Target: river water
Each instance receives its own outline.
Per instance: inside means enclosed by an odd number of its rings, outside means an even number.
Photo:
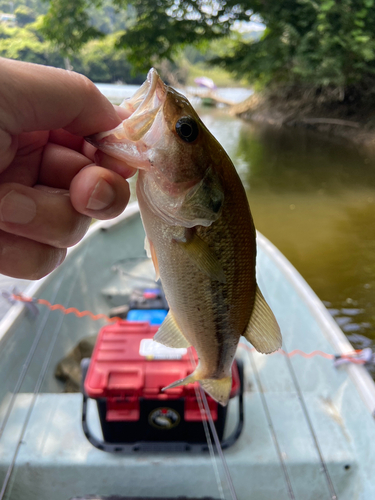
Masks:
[[[367,156],[364,152],[342,140],[315,134],[305,130],[274,128],[256,124],[250,124],[230,116],[224,108],[203,108],[195,101],[198,112],[207,126],[227,151],[236,166],[246,189],[257,229],[273,242],[298,270],[325,304],[351,342],[357,348],[375,346],[375,159]],[[138,86],[110,85],[98,84],[99,89],[116,104],[133,94]],[[250,92],[245,89],[225,89],[220,92],[226,98],[239,101],[247,97]]]

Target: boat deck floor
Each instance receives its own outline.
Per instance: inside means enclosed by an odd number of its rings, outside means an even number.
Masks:
[[[366,428],[356,429],[357,413],[363,411],[362,401],[353,404],[359,397],[344,371],[333,370],[329,361],[319,358],[290,360],[280,354],[266,357],[241,348],[238,355],[244,360],[247,380],[244,400],[245,426],[239,440],[224,453],[239,499],[269,500],[270,498],[312,500],[337,498],[351,500],[357,497],[360,489],[366,489],[362,498],[374,498],[372,450],[374,423],[369,415]],[[191,497],[212,496],[217,489],[214,471],[208,454],[133,454],[125,456],[113,455],[94,449],[83,434],[80,421],[82,401],[80,394],[38,394],[19,450],[14,471],[10,499],[39,499],[43,489],[43,497],[64,500],[90,493],[105,495],[125,493],[130,496],[152,496],[156,492],[167,499],[184,495]],[[19,427],[25,419],[33,395],[21,393],[17,399],[12,420],[13,432],[10,428],[3,439],[0,458],[0,480],[11,460],[19,432]],[[94,435],[100,438],[100,427],[95,406],[93,402],[89,407],[88,422]],[[229,408],[228,427],[234,426],[237,418],[237,405],[231,404]],[[369,458],[367,467],[368,479],[362,477],[367,468],[363,461],[366,451]],[[346,425],[348,414],[353,422],[353,428]],[[323,383],[326,376],[331,378],[330,387]],[[319,347],[328,351],[329,345]],[[347,408],[347,401],[351,401],[351,407]],[[335,391],[328,390],[334,384]]]

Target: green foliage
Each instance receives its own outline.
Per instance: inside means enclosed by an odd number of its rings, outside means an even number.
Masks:
[[[123,81],[129,83],[143,83],[146,74],[133,74],[134,70],[127,61],[126,51],[116,47],[125,27],[134,14],[131,9],[121,9],[110,0],[101,0],[101,6],[98,10],[98,4],[91,1],[77,0],[71,1],[54,0],[49,3],[42,0],[14,0],[13,5],[17,26],[12,28],[6,25],[0,25],[0,56],[31,62],[61,67],[65,65],[66,56],[74,70],[83,73],[94,81],[111,83],[118,81]],[[8,0],[0,0],[0,11],[9,12],[11,4]]]
[[[141,84],[145,79],[146,75],[143,73],[133,74],[133,69],[131,65],[127,60],[125,51],[115,49],[115,46],[122,32],[109,35],[101,40],[93,40],[84,45],[79,54],[73,57],[72,62],[74,70],[86,75],[92,80],[96,82],[111,83],[118,81]]]
[[[86,43],[90,40],[104,36],[97,28],[89,25],[89,16],[87,10],[89,5],[86,0],[54,0],[50,4],[49,9],[39,26],[41,33],[48,39],[54,42],[63,56],[70,57],[75,53]]]
[[[126,30],[119,40],[117,45],[130,49],[128,57],[133,66],[138,69],[145,69],[157,61],[165,59],[172,60],[179,52],[181,48],[193,43],[199,44],[201,40],[214,39],[230,33],[231,26],[234,21],[248,19],[248,15],[237,8],[237,2],[233,0],[220,1],[202,0],[198,2],[190,0],[113,0],[113,5],[119,9],[127,13]],[[50,5],[48,13],[45,17],[42,29],[47,38],[55,42],[65,54],[73,53],[86,43],[96,33],[109,32],[108,26],[104,26],[97,22],[94,27],[87,14],[88,4],[102,8],[107,0],[74,0],[54,0]]]
[[[48,5],[42,0],[15,0],[11,1],[7,0],[0,0],[0,12],[9,13],[13,13],[18,8],[24,6],[30,8],[36,17],[41,14],[45,14],[48,9]]]
[[[28,28],[22,27],[9,27],[0,25],[0,56],[3,57],[41,64],[45,64],[55,66],[61,66],[63,62],[57,50],[52,47],[51,43],[43,40],[34,29],[33,25],[28,25]]]
[[[16,24],[21,27],[34,22],[36,18],[36,16],[33,10],[29,7],[25,5],[22,5],[17,8],[14,13],[16,17]]]
[[[337,86],[343,86],[358,83],[367,75],[375,75],[375,38],[374,34],[375,18],[375,9],[373,9],[373,0],[322,0],[320,6],[316,11],[315,21],[311,31],[301,38],[295,52],[294,73],[304,79],[314,76],[314,80],[323,85],[333,84]]]
[[[235,15],[233,7],[236,3],[231,0],[224,2],[198,2],[190,0],[130,0],[126,2],[135,9],[136,17],[134,22],[120,39],[120,45],[131,48],[130,60],[136,67],[141,68],[149,67],[157,61],[174,58],[180,49],[194,43],[198,44],[204,40],[212,40],[228,34],[232,23],[237,19],[243,19],[244,14]],[[206,3],[210,8],[204,8]]]
[[[117,41],[117,46],[127,48],[129,61],[137,68],[146,69],[151,65],[166,59],[171,60],[176,59],[182,48],[195,44],[203,52],[207,41],[222,39],[233,40],[233,26],[236,21],[246,21],[255,16],[263,20],[267,28],[262,37],[257,40],[238,39],[213,58],[214,62],[241,76],[267,84],[271,82],[307,82],[316,86],[341,86],[356,85],[365,78],[375,78],[375,0],[141,0],[114,0],[116,6],[132,14],[127,20],[124,33]],[[93,28],[86,14],[88,0],[54,0],[45,19],[44,32],[48,38],[55,41],[64,52],[73,52],[100,31],[108,32],[108,27]],[[90,5],[103,6],[105,0],[93,0]]]
[[[201,64],[208,59],[236,75],[264,85],[283,83],[301,83],[318,87],[371,87],[375,81],[375,0],[81,0],[50,0],[48,11],[41,21],[36,21],[30,43],[34,43],[36,58],[40,58],[43,51],[40,44],[46,43],[35,30],[39,29],[64,57],[69,57],[76,67],[102,81],[109,81],[112,74],[118,79],[129,81],[130,66],[125,59],[137,70],[146,70],[152,65],[167,68],[165,61],[178,61],[183,49],[190,61]],[[256,39],[237,34],[233,29],[237,21],[247,21],[252,18],[262,19],[267,28],[261,37]],[[28,23],[26,6],[35,12],[47,8],[39,0],[15,0],[20,25]],[[25,44],[25,52],[27,44],[22,37],[12,50],[17,51],[17,45]],[[7,0],[0,0],[0,9],[6,11]],[[117,53],[111,50],[115,46],[121,50]],[[107,34],[112,34],[107,40],[102,37]],[[77,55],[82,48],[82,57]]]
[[[70,58],[74,70],[85,75],[95,82],[112,83],[119,81],[139,84],[143,83],[146,75],[141,73],[133,74],[133,69],[126,59],[126,52],[115,48],[116,42],[123,32],[118,32],[98,40],[93,40],[85,44],[81,51]],[[40,21],[39,18],[35,23],[29,24],[25,27],[8,27],[0,24],[0,56],[29,62],[59,67],[64,67],[63,58],[56,46],[43,38],[38,29]]]
[[[87,11],[89,18],[89,24],[93,26],[103,33],[108,34],[114,33],[125,30],[127,26],[131,23],[134,17],[134,11],[130,8],[121,8],[114,4],[112,0],[102,0],[100,7],[98,9],[95,3],[91,2]]]
[[[250,79],[256,79],[265,83],[274,82],[304,82],[317,86],[332,86],[344,87],[358,84],[365,78],[375,76],[375,11],[372,0],[279,0],[279,2],[259,4],[257,11],[263,18],[268,28],[258,42],[240,44],[234,54],[228,55],[220,59],[216,58],[216,63],[220,63],[240,75],[246,74]]]

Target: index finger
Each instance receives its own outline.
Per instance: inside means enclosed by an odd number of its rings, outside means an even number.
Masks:
[[[64,128],[71,133],[84,136],[113,128],[119,124],[120,120],[111,103],[105,98],[91,81],[82,75],[61,69],[0,58],[0,128],[12,135],[17,135],[23,132]]]

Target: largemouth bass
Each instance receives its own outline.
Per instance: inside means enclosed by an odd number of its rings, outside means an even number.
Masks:
[[[193,345],[200,361],[193,373],[173,383],[165,389],[198,381],[207,393],[223,405],[227,404],[232,385],[231,368],[240,336],[245,336],[259,352],[270,353],[281,347],[282,339],[276,319],[257,286],[255,271],[256,253],[256,234],[245,191],[230,158],[204,125],[186,98],[162,82],[156,71],[151,69],[145,82],[132,98],[125,100],[121,106],[127,110],[128,117],[117,128],[91,137],[89,141],[101,150],[139,169],[137,184],[137,195],[147,240],[147,248],[163,286],[170,309],[154,340],[170,347],[186,347]]]

